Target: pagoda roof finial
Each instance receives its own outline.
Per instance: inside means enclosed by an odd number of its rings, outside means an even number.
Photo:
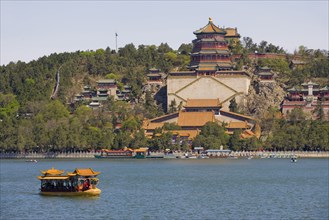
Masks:
[[[195,34],[202,34],[207,33],[208,35],[208,33],[212,34],[216,33],[214,34],[226,34],[226,31],[224,29],[220,28],[214,24],[212,19],[213,18],[209,17],[209,21],[207,25],[202,28],[198,30],[193,32]]]

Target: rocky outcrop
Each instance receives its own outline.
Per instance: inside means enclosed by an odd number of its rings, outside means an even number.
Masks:
[[[247,97],[247,101],[246,112],[247,112],[255,117],[260,119],[264,117],[269,108],[273,107],[279,109],[281,103],[284,99],[285,94],[286,94],[282,87],[274,80],[268,81],[262,81],[256,78],[254,78],[252,83],[250,87],[248,96]]]

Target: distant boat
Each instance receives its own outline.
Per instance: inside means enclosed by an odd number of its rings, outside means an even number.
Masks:
[[[94,157],[97,158],[129,158],[142,159],[146,158],[147,154],[148,148],[140,148],[136,149],[124,148],[126,149],[114,150],[102,149],[100,152],[100,154],[95,154]]]
[[[76,169],[72,172],[68,172],[67,175],[63,175],[64,171],[62,170],[58,170],[53,168],[45,171],[40,172],[44,175],[37,177],[41,182],[40,194],[50,196],[98,196],[102,191],[95,186],[99,183],[99,179],[95,177],[101,173],[99,172],[94,172],[91,168],[83,169]]]
[[[197,156],[197,159],[209,159],[209,156],[206,154],[201,154]]]
[[[133,158],[133,151],[132,149],[118,150],[110,150],[104,149],[100,151],[100,154],[95,154],[94,157],[97,158]]]
[[[291,162],[294,163],[298,162],[297,161],[297,156],[292,156],[291,158]]]
[[[175,158],[184,159],[196,159],[199,157],[195,154],[187,153],[183,153],[185,154],[183,155]]]
[[[37,160],[33,159],[35,160],[30,159],[32,160],[27,160],[24,162],[30,162],[37,163]]]

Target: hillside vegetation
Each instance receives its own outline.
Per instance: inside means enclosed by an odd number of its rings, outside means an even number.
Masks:
[[[166,73],[173,70],[186,70],[192,45],[183,43],[176,52],[165,43],[158,46],[153,45],[149,46],[141,45],[137,48],[132,44],[128,44],[117,52],[109,48],[92,51],[78,51],[71,53],[52,54],[27,63],[23,62],[11,63],[0,67],[0,151],[39,151],[37,152],[84,150],[107,148],[116,149],[126,147],[138,148],[148,146],[155,150],[168,148],[175,149],[187,149],[186,142],[181,147],[171,144],[171,133],[166,133],[162,137],[149,140],[145,138],[141,125],[144,118],[151,118],[164,114],[167,110],[162,108],[162,104],[155,101],[152,93],[143,90],[144,83],[149,69],[154,67],[160,69]],[[278,101],[260,105],[257,112],[250,108],[239,108],[239,112],[260,118],[263,134],[262,139],[239,140],[239,133],[228,137],[222,137],[224,132],[211,133],[204,131],[194,144],[207,142],[206,148],[216,148],[220,146],[210,144],[220,139],[222,144],[236,150],[252,150],[260,148],[278,150],[329,150],[329,124],[323,120],[329,116],[319,117],[319,120],[311,121],[300,111],[292,111],[287,120],[280,117]],[[237,69],[245,68],[252,70],[257,66],[268,66],[278,74],[277,81],[278,89],[283,90],[311,79],[322,85],[329,85],[329,68],[328,51],[310,50],[301,46],[295,53],[307,63],[302,68],[292,69],[290,65],[293,55],[287,55],[285,59],[268,59],[258,60],[256,64],[248,58],[247,54],[255,51],[286,54],[283,49],[263,41],[259,44],[253,43],[251,38],[243,38],[243,42],[236,45],[230,44],[231,52],[242,55],[235,65]],[[73,102],[74,96],[81,91],[84,85],[95,86],[97,80],[112,77],[119,81],[119,85],[127,84],[132,87],[131,102],[109,100],[100,111],[94,111],[82,103]],[[55,99],[50,99],[56,82],[56,71],[60,72],[59,90]],[[206,125],[211,127],[217,125]]]

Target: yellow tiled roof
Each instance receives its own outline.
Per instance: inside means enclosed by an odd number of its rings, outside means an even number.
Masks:
[[[237,29],[233,28],[227,28],[225,29],[226,33],[225,37],[239,37],[241,36],[237,33]]]
[[[185,107],[219,107],[221,106],[220,103],[219,99],[187,99],[187,101]]]
[[[226,111],[221,109],[220,111],[224,113],[234,115],[245,118],[245,119],[249,119],[252,120],[257,121],[257,119],[250,116],[245,115],[229,111]]]
[[[188,139],[194,139],[200,132],[200,130],[196,130],[198,129],[194,130],[175,130],[165,131],[167,132],[171,132],[175,135],[182,137],[188,137]]]
[[[242,138],[250,138],[255,136],[256,137],[255,133],[250,130],[245,130],[245,132],[244,130],[240,136]]]
[[[231,122],[227,125],[229,126],[225,126],[228,128],[235,129],[239,129],[239,128],[243,129],[250,128],[250,126],[246,123],[248,122]]]
[[[82,169],[78,168],[76,169],[75,170],[75,171],[71,173],[67,173],[70,175],[75,174],[82,176],[94,176],[100,174],[100,172],[96,172],[94,171],[90,168]]]
[[[214,122],[215,120],[214,113],[212,112],[181,112],[183,111],[179,112],[178,122],[177,124],[182,127],[187,126],[199,127],[203,126],[208,122]]]
[[[144,120],[143,123],[142,128],[145,130],[153,130],[157,128],[160,128],[165,124],[160,122],[159,123],[157,122],[151,122],[148,120]]]
[[[160,121],[158,120],[163,121],[164,120],[165,122],[167,116],[168,117],[174,117],[176,113],[178,118],[178,112],[173,112],[175,113],[172,113],[160,116],[155,118],[149,119],[150,122],[156,121]],[[146,120],[148,120],[147,118]]]
[[[200,29],[194,32],[194,34],[207,33],[225,33],[223,34],[227,33],[222,29],[216,26],[213,22],[211,18],[209,18],[209,21],[207,25]]]

